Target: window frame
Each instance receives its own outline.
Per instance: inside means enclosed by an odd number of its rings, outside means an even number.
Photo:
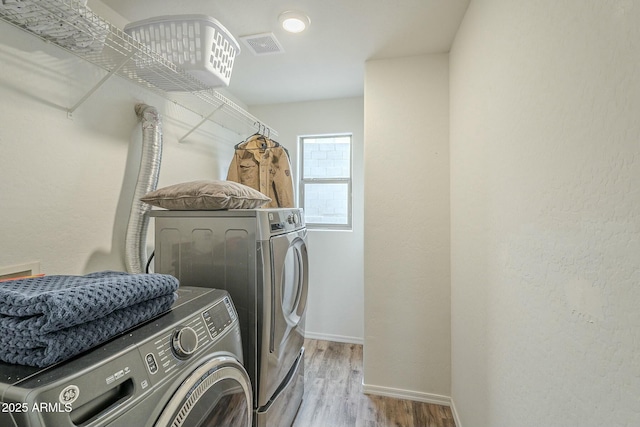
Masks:
[[[352,194],[353,182],[353,133],[332,133],[328,134],[318,134],[302,135],[298,136],[299,162],[299,206],[304,209],[305,193],[305,184],[347,184],[347,224],[329,223],[321,223],[307,222],[306,217],[306,209],[304,213],[306,226],[311,229],[328,230],[352,230],[353,212],[353,198]],[[305,178],[304,173],[304,139],[341,138],[343,137],[349,137],[349,176],[346,178]]]

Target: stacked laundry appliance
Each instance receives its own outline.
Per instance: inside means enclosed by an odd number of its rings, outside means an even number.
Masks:
[[[157,274],[133,274],[111,271],[107,271],[78,276],[55,275],[4,281],[0,287],[0,360],[6,363],[40,367],[45,367],[67,359],[104,342],[137,325],[168,311],[177,298],[178,280],[172,276]]]
[[[274,208],[270,209],[240,209],[205,211],[187,210],[153,210],[150,215],[155,218],[155,272],[176,276],[184,286],[214,287],[228,291],[238,311],[245,359],[245,367],[253,385],[254,427],[290,427],[301,404],[304,392],[304,328],[308,286],[307,232],[302,211],[297,208]]]

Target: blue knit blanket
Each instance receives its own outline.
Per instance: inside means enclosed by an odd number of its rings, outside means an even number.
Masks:
[[[0,360],[7,363],[41,367],[45,367],[70,358],[103,343],[129,329],[169,310],[177,298],[177,294],[172,293],[169,295],[160,297],[118,310],[96,320],[57,331],[29,337],[0,336]]]
[[[134,326],[168,310],[177,297],[175,293],[178,287],[178,280],[171,275],[153,274],[132,274],[108,271],[79,276],[62,276],[58,275],[16,280],[0,283],[0,361],[43,367],[65,359],[103,342]]]
[[[159,274],[131,274],[120,272],[106,271],[79,276],[56,275],[16,280],[0,283],[0,334],[7,333],[25,335],[41,334],[47,332],[55,331],[98,319],[114,311],[145,301],[172,293],[178,288],[178,281],[174,276]]]

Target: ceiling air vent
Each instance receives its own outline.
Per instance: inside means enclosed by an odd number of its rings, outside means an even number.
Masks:
[[[283,53],[284,50],[273,33],[261,33],[263,34],[258,34],[239,37],[249,48],[254,55],[266,55],[270,54]]]

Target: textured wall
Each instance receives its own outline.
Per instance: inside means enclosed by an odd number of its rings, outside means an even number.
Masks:
[[[365,334],[364,375],[365,391],[448,403],[450,388],[450,320],[449,225],[448,56],[444,54],[366,62],[365,102]]]
[[[640,267],[640,81],[637,76],[640,59],[640,5],[632,1],[535,1],[473,0],[458,34],[451,55],[452,359],[452,396],[463,427],[556,426],[640,426]]]

